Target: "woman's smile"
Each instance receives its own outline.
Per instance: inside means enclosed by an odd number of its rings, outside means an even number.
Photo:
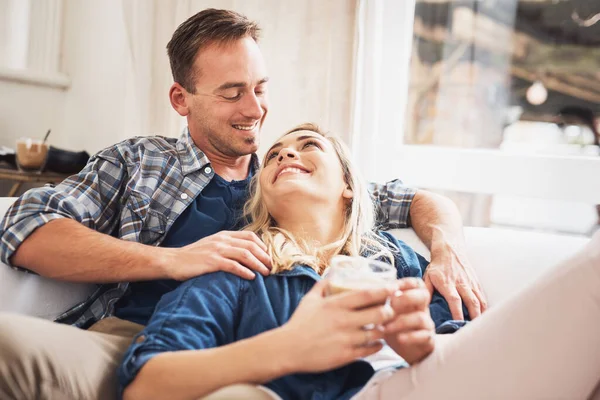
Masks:
[[[288,175],[288,176],[295,175],[303,174],[304,175],[309,175],[312,173],[305,168],[301,166],[295,164],[293,165],[282,165],[279,169],[274,178],[273,183],[279,179],[280,177]]]

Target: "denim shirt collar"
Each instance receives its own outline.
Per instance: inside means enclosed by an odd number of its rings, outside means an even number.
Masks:
[[[291,277],[304,276],[309,277],[318,282],[323,278],[314,270],[314,269],[302,264],[298,264],[293,266],[291,270],[282,271],[273,275],[277,275]]]

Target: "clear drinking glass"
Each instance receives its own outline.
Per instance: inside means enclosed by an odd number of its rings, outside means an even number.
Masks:
[[[326,272],[325,276],[329,282],[327,290],[327,295],[333,295],[351,290],[359,290],[370,289],[387,286],[393,284],[397,277],[395,267],[389,264],[383,262],[362,257],[354,257],[338,255],[332,258],[330,265]]]
[[[395,267],[386,263],[362,257],[340,256],[332,257],[330,265],[325,274],[325,277],[328,281],[326,292],[328,296],[342,293],[353,290],[357,290],[374,289],[393,285],[398,276]],[[368,331],[383,328],[374,324],[368,324],[363,326],[363,330]],[[383,306],[389,308],[389,312],[393,314],[390,303],[390,298],[389,296]],[[366,334],[365,346],[373,343],[368,339],[369,335]]]

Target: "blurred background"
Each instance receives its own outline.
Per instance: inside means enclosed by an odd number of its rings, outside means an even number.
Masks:
[[[22,137],[42,138],[50,128],[49,144],[65,150],[94,152],[131,136],[156,134],[178,137],[186,122],[171,109],[167,95],[172,81],[165,47],[175,28],[188,17],[207,7],[234,9],[259,22],[263,28],[261,45],[270,75],[270,110],[263,132],[261,152],[287,129],[309,120],[342,137],[349,145],[366,178],[381,181],[398,177],[412,185],[445,194],[457,203],[467,226],[502,226],[521,229],[589,235],[599,227],[600,181],[600,1],[592,0],[212,0],[0,0],[0,157],[14,149],[16,140]],[[0,196],[6,196],[13,185],[10,177],[0,180]]]

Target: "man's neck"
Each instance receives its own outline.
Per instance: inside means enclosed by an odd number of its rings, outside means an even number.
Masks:
[[[251,155],[244,156],[229,160],[213,156],[206,154],[216,174],[228,181],[237,180],[237,181],[246,179],[248,175],[251,161]]]
[[[253,156],[250,154],[242,156],[230,156],[219,152],[207,143],[195,143],[198,148],[204,153],[209,160],[214,171],[214,172],[227,181],[238,180],[242,180],[246,179],[249,173],[250,164]]]

